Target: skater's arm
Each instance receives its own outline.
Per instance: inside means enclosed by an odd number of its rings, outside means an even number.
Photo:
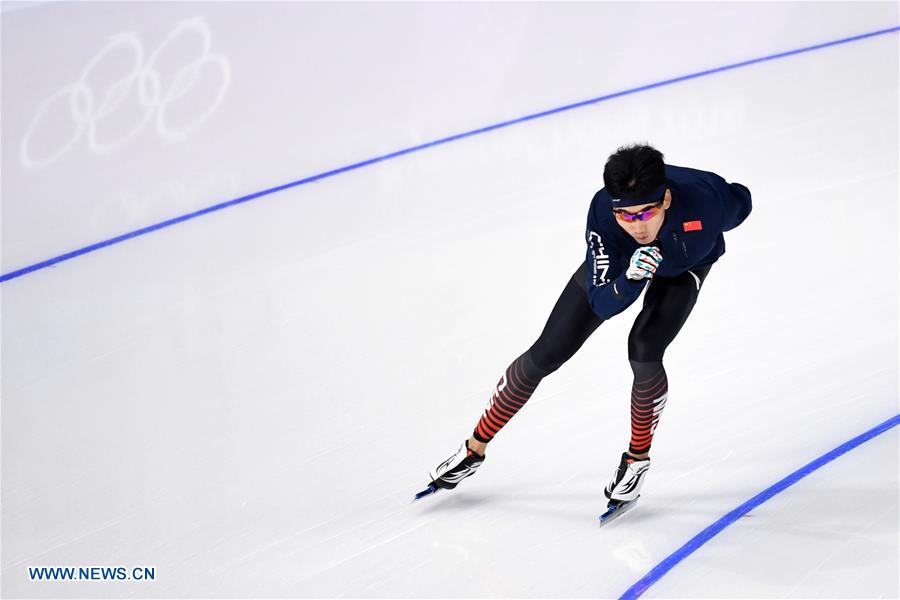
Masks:
[[[720,176],[714,173],[710,173],[707,182],[713,189],[720,201],[721,207],[719,216],[721,231],[728,231],[733,229],[743,222],[752,210],[752,202],[750,190],[741,183],[728,183]]]
[[[592,309],[597,315],[606,320],[627,309],[640,295],[648,279],[635,280],[627,279],[625,271],[621,267],[621,254],[604,236],[602,228],[590,215],[586,234],[587,248],[586,258],[587,262],[586,286],[588,299]]]

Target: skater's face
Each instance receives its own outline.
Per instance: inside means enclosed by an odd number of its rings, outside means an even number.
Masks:
[[[661,203],[648,203],[643,205],[631,206],[626,209],[615,209],[617,223],[640,244],[644,245],[652,242],[656,238],[665,218],[665,211],[671,206],[671,190],[666,189],[664,197]],[[652,210],[649,214],[643,214],[644,220],[636,219],[628,221],[627,216],[641,213],[648,210]]]

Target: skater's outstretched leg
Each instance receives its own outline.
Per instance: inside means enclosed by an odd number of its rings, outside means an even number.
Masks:
[[[488,406],[479,420],[472,434],[472,438],[481,445],[486,446],[506,423],[521,409],[534,392],[537,386],[544,377],[552,371],[539,367],[535,364],[529,349],[509,365],[497,384],[490,398]]]
[[[538,339],[527,351],[513,361],[500,379],[490,399],[488,407],[478,422],[472,435],[473,440],[486,444],[492,440],[503,426],[520,410],[531,396],[542,379],[559,368],[572,357],[602,322],[589,305],[585,290],[585,267],[583,263],[572,276],[558,299]]]
[[[485,459],[487,445],[529,399],[542,379],[559,368],[577,351],[602,322],[589,305],[585,289],[585,263],[581,264],[570,279],[558,299],[538,339],[528,350],[518,357],[508,366],[489,399],[488,406],[479,420],[470,438],[449,458],[438,465],[430,474],[435,487],[453,488],[464,478],[472,475]]]

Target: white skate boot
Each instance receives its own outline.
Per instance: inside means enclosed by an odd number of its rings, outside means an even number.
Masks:
[[[465,478],[471,476],[485,460],[485,456],[479,455],[468,447],[468,440],[465,440],[458,450],[432,470],[429,474],[432,481],[426,489],[416,495],[415,500],[434,493],[441,489],[453,489]]]
[[[645,479],[650,466],[650,458],[640,460],[633,458],[627,452],[622,455],[620,463],[612,479],[606,487],[604,493],[609,500],[607,511],[600,518],[600,522],[604,523],[621,514],[633,506],[638,498]]]

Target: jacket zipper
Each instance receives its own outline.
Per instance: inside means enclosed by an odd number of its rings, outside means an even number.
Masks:
[[[672,237],[676,244],[680,244],[683,250],[685,259],[689,258],[688,253],[686,246],[686,245],[683,241],[679,242],[676,231],[672,231]]]

